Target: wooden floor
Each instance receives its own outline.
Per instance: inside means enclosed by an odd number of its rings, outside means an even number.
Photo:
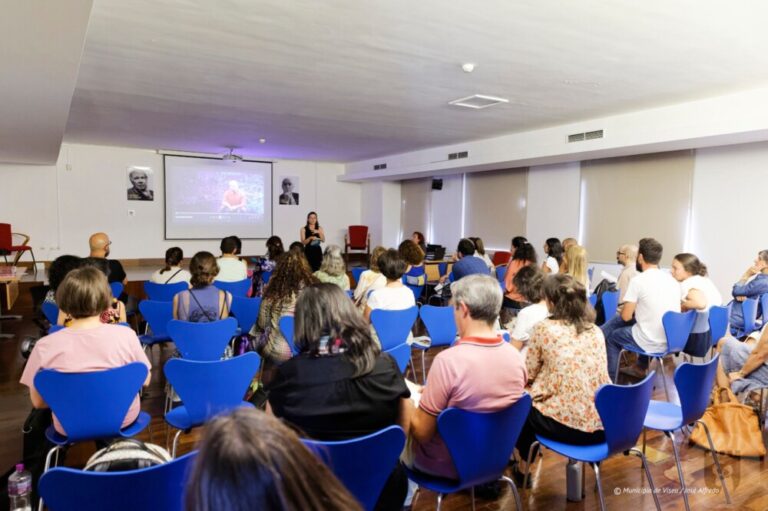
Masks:
[[[675,439],[681,451],[692,509],[732,509],[758,511],[768,511],[768,465],[765,460],[736,458],[720,455],[732,501],[731,507],[726,505],[711,456],[704,450],[691,446],[678,434]],[[27,335],[38,336],[40,331],[29,318],[30,310],[20,305],[14,312],[25,314],[23,321],[2,321],[2,331],[17,334],[14,339],[0,341],[0,469],[6,470],[21,458],[21,426],[30,408],[28,393],[19,383],[24,361],[19,352],[19,343]],[[533,473],[533,488],[521,494],[524,509],[549,511],[599,509],[593,472],[588,468],[586,497],[582,502],[570,503],[565,498],[565,470],[566,460],[551,452],[545,452]],[[608,509],[642,510],[655,508],[639,459],[620,455],[607,460],[600,469]],[[675,510],[684,508],[670,441],[661,434],[648,433],[650,467],[663,509]],[[152,384],[142,402],[142,409],[152,415],[153,442],[161,444],[165,442],[166,428],[162,417],[163,390],[160,367],[172,351],[168,346],[162,352],[154,351]],[[477,510],[514,509],[514,500],[506,488],[500,498],[494,501],[477,500]],[[81,466],[94,449],[91,444],[74,447],[67,456],[66,465]],[[469,494],[458,494],[446,497],[442,508],[447,511],[471,509]],[[436,509],[435,494],[422,492],[414,507],[415,511]],[[193,449],[200,432],[195,431],[182,437],[180,454]],[[654,398],[663,399],[663,389],[658,385]],[[145,432],[139,439],[149,440],[149,434]]]

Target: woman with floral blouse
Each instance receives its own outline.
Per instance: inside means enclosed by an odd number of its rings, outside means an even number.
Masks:
[[[546,277],[544,288],[544,294],[551,316],[535,325],[530,338],[526,360],[529,390],[533,400],[533,406],[517,443],[517,447],[523,462],[527,459],[531,445],[536,439],[536,434],[561,442],[582,445],[596,444],[604,441],[603,426],[594,403],[594,394],[600,386],[611,382],[607,370],[606,349],[603,335],[600,329],[594,325],[594,311],[588,304],[584,285],[568,275],[557,274]]]

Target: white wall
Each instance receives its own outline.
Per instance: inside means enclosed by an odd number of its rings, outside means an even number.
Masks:
[[[562,239],[569,237],[577,238],[579,233],[580,199],[580,162],[529,167],[526,224],[526,231],[525,235],[535,248],[540,259],[544,257],[543,246],[546,239],[550,237],[556,237]]]
[[[428,243],[444,245],[449,253],[454,253],[458,240],[465,236],[471,236],[472,233],[463,233],[462,203],[463,199],[463,175],[442,176],[443,186],[442,190],[431,190],[429,199],[430,203],[430,216],[431,232],[425,233]],[[407,239],[413,233],[403,233]]]
[[[369,226],[372,248],[377,245],[382,245],[386,247],[396,247],[401,236],[400,229],[401,203],[400,182],[369,182],[361,184],[360,201],[361,207],[360,216],[361,224]]]
[[[187,255],[203,249],[218,253],[218,241],[164,241],[164,197],[162,159],[155,151],[103,146],[63,145],[57,166],[0,165],[0,174],[3,184],[0,190],[0,218],[12,224],[14,230],[29,234],[38,260],[49,260],[65,253],[86,255],[88,235],[98,231],[106,231],[113,241],[112,253],[115,258],[162,258],[166,249],[171,246],[181,246]],[[296,239],[309,211],[315,209],[325,230],[328,243],[343,244],[346,225],[360,223],[360,185],[338,182],[336,178],[345,169],[339,164],[284,160],[274,163],[274,195],[280,194],[280,176],[298,176],[300,180],[301,203],[299,207],[274,206],[273,231],[287,244]],[[150,166],[154,171],[155,201],[126,201],[126,168],[131,165]],[[243,253],[259,254],[264,252],[264,240],[244,240]],[[129,210],[135,211],[135,215],[129,216]]]

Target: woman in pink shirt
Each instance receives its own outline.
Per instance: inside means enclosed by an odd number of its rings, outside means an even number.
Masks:
[[[59,287],[56,294],[56,301],[62,311],[72,318],[70,325],[64,329],[40,339],[31,353],[20,382],[30,388],[30,398],[34,408],[48,408],[47,404],[34,386],[34,378],[40,369],[52,369],[62,372],[77,373],[99,371],[119,367],[134,362],[141,362],[151,369],[151,365],[134,331],[124,326],[101,323],[100,316],[110,303],[112,294],[105,275],[95,267],[90,266],[71,271]],[[123,422],[124,427],[135,421],[140,411],[139,398],[137,394]],[[55,415],[53,419],[55,429],[61,434],[66,434]],[[150,377],[148,373],[144,386],[149,383]]]

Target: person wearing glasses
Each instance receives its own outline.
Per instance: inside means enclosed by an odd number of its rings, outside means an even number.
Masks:
[[[623,266],[623,268],[618,278],[617,285],[620,293],[619,298],[619,304],[623,303],[624,296],[628,288],[630,280],[637,275],[638,271],[636,267],[638,251],[638,246],[629,244],[628,245],[624,245],[616,252],[617,263]]]
[[[281,184],[283,192],[279,197],[279,204],[284,205],[299,205],[299,195],[297,192],[293,192],[293,183],[292,179],[287,177],[282,180],[282,184]]]

